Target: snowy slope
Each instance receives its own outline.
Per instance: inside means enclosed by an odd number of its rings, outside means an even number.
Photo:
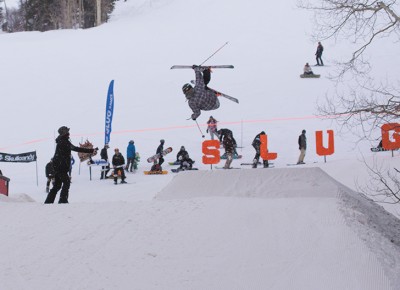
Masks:
[[[325,162],[315,154],[315,130],[339,129],[333,122],[315,117],[315,104],[336,89],[327,76],[335,70],[333,61],[347,56],[351,51],[351,44],[326,42],[324,60],[331,66],[313,69],[323,76],[318,80],[303,80],[298,77],[305,62],[313,63],[316,45],[309,40],[311,14],[296,8],[295,1],[280,1],[272,5],[264,1],[127,0],[119,1],[110,22],[94,29],[8,34],[0,34],[1,62],[0,78],[2,102],[0,152],[17,153],[37,150],[39,162],[26,164],[0,163],[0,168],[11,180],[9,198],[0,196],[0,257],[0,289],[73,289],[398,289],[399,281],[395,274],[399,267],[399,245],[398,220],[369,201],[358,197],[354,191],[356,182],[363,184],[369,179],[363,161],[381,163],[389,168],[398,166],[398,153],[392,158],[390,153],[373,154],[368,151],[371,144],[348,132],[335,135],[336,153]],[[245,161],[250,161],[255,154],[250,141],[262,130],[267,131],[270,151],[279,153],[274,169],[262,170],[209,171],[209,166],[201,164],[201,135],[193,122],[185,120],[192,114],[181,91],[182,85],[195,77],[192,70],[169,70],[172,64],[199,64],[228,40],[228,45],[206,64],[234,64],[235,70],[214,70],[210,86],[240,99],[239,105],[223,99],[218,111],[204,112],[198,120],[203,132],[210,113],[220,121],[219,126],[232,129]],[[137,174],[128,174],[128,185],[114,186],[111,181],[100,181],[98,168],[94,168],[91,182],[87,165],[75,163],[68,206],[44,206],[45,192],[44,166],[52,156],[57,129],[64,124],[71,128],[71,141],[77,145],[88,137],[98,148],[104,145],[104,116],[107,88],[111,79],[115,79],[115,110],[109,154],[117,147],[123,152],[132,138],[142,158]],[[165,159],[172,162],[179,147],[184,145],[201,170],[193,173],[161,176],[144,176],[141,172],[151,167],[144,159],[154,153],[161,138],[175,150]],[[396,47],[388,38],[379,44],[369,51],[374,68],[372,74],[390,78],[399,65]],[[298,155],[297,138],[302,129],[307,129],[309,147],[304,168],[287,168],[285,164],[296,162]],[[386,208],[400,217],[398,206]],[[322,171],[318,167],[342,183],[334,181]]]

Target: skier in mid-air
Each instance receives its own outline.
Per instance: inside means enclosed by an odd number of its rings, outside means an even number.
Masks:
[[[183,86],[182,90],[185,95],[190,107],[193,112],[191,116],[191,120],[195,120],[201,115],[201,110],[206,111],[214,110],[219,108],[220,104],[218,98],[218,94],[212,90],[208,89],[207,86],[211,78],[211,72],[210,68],[193,65],[193,70],[194,68],[196,78],[194,87],[188,83]]]

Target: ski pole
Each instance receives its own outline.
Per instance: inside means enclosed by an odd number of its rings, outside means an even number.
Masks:
[[[196,119],[195,121],[197,126],[202,136],[202,138],[204,138],[206,137],[202,134],[204,133],[202,132],[200,127]]]
[[[207,61],[211,58],[219,51],[229,43],[230,42],[227,42],[224,44],[211,55],[205,60],[199,65],[201,66]]]

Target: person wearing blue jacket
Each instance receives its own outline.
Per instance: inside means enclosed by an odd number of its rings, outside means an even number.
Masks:
[[[125,169],[128,171],[132,172],[133,170],[134,161],[136,154],[136,149],[133,140],[130,140],[128,145],[127,148],[127,164]]]

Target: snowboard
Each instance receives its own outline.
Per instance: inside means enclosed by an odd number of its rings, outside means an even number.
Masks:
[[[147,175],[161,175],[168,174],[168,171],[164,170],[160,171],[144,171],[144,174]]]
[[[372,147],[371,150],[373,152],[381,152],[392,151],[396,151],[400,149],[398,149],[391,150],[385,149],[382,147]]]
[[[169,165],[180,165],[180,161],[175,161],[173,162],[168,162]],[[193,161],[193,165],[195,162],[196,161]]]
[[[218,68],[227,68],[232,69],[235,67],[232,65],[209,65],[207,66],[199,66],[199,67],[215,69]],[[194,67],[191,65],[174,65],[170,68],[173,69],[191,69]]]
[[[241,159],[242,157],[242,155],[238,155],[234,154],[233,159]],[[227,159],[225,152],[220,158],[225,160],[226,159]]]
[[[302,74],[301,73],[300,78],[320,78],[320,75],[318,74],[312,74],[308,75]]]
[[[176,173],[184,171],[198,170],[198,168],[186,169],[182,169],[178,168],[176,169],[171,169],[172,172]]]
[[[152,156],[147,159],[147,162],[151,163],[158,159],[162,156],[164,156],[173,151],[172,147],[169,147],[165,149],[161,152],[161,156],[160,154],[156,154]]]

